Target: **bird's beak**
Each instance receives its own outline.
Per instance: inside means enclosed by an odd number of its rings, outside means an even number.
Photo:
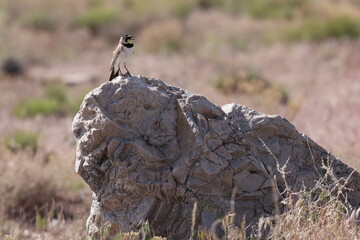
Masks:
[[[135,37],[134,36],[130,36],[131,41],[132,40],[135,40]]]

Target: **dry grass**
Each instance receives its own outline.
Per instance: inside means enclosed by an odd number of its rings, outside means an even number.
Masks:
[[[237,94],[255,95],[259,97],[263,101],[263,105],[267,104],[272,105],[287,105],[290,101],[290,97],[289,93],[285,87],[279,84],[276,84],[262,76],[261,72],[253,68],[248,68],[244,70],[240,70],[230,64],[228,64],[227,68],[228,70],[220,72],[218,78],[213,81],[213,84],[216,89],[221,91],[227,94],[232,94],[239,93]]]
[[[260,219],[259,224],[258,233],[270,239],[358,239],[360,236],[360,226],[352,218],[351,213],[356,210],[347,201],[344,191],[352,190],[346,187],[348,180],[352,174],[346,179],[340,180],[334,176],[331,162],[326,164],[323,160],[322,167],[325,173],[316,183],[314,187],[310,188],[306,185],[300,192],[293,192],[286,181],[287,172],[286,171],[286,163],[280,168],[278,161],[278,170],[286,186],[285,191],[281,194],[285,197],[282,201],[284,212],[274,217]]]
[[[153,54],[159,53],[163,53],[170,54],[174,52],[178,51],[183,47],[185,39],[183,26],[182,26],[181,22],[176,19],[172,19],[159,23],[155,23],[143,30],[139,38],[139,42],[140,46],[143,46],[146,51]]]
[[[5,235],[12,235],[15,239],[22,238],[30,238],[40,233],[51,236],[58,236],[62,238],[74,234],[77,236],[84,234],[84,221],[79,222],[75,219],[79,217],[85,218],[89,206],[86,206],[83,198],[84,190],[84,184],[78,184],[78,180],[69,174],[66,169],[59,168],[61,162],[58,156],[53,153],[45,153],[42,149],[35,155],[31,152],[26,151],[15,153],[10,152],[5,149],[1,149],[1,156],[3,174],[0,177],[0,192],[1,196],[0,203],[0,234]],[[78,232],[61,232],[65,228],[82,230]],[[70,228],[69,225],[75,225]]]
[[[360,228],[354,223],[349,220],[349,216],[344,207],[342,202],[334,198],[330,197],[328,192],[319,193],[321,197],[329,199],[325,200],[320,197],[317,199],[311,199],[312,192],[302,192],[297,195],[298,199],[290,208],[287,212],[279,216],[279,219],[275,221],[275,225],[270,228],[269,237],[271,239],[358,239],[360,236]],[[288,198],[287,201],[290,201],[294,199]]]

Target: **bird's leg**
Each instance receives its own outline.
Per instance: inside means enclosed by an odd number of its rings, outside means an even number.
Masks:
[[[118,71],[119,71],[121,76],[123,76],[123,74],[122,74],[120,66],[121,66],[121,63],[119,63],[118,66]]]
[[[127,71],[127,75],[128,73],[131,77],[131,75],[129,71],[126,66],[126,62],[124,62],[124,67]]]

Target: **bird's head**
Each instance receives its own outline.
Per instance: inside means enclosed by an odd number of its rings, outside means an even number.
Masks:
[[[135,40],[134,36],[127,34],[126,34],[121,37],[119,42],[123,44],[133,44],[134,40]]]

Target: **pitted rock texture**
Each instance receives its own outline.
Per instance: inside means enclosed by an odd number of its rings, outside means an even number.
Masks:
[[[335,176],[340,179],[346,179],[352,173],[347,184],[353,191],[346,192],[349,202],[355,207],[360,206],[360,174],[337,159],[306,136],[301,134],[285,119],[277,115],[266,115],[240,105],[230,104],[220,107],[212,103],[203,96],[192,94],[179,88],[167,85],[160,80],[136,76],[125,78],[118,78],[104,84],[87,94],[82,105],[73,122],[73,131],[77,141],[76,164],[76,171],[87,183],[93,191],[93,202],[87,224],[89,234],[96,238],[100,227],[105,224],[109,224],[112,237],[120,231],[136,230],[146,220],[155,232],[170,239],[188,239],[191,231],[192,213],[195,201],[197,205],[195,227],[209,229],[216,220],[223,217],[230,212],[235,214],[235,224],[239,224],[244,217],[247,222],[255,222],[262,215],[268,216],[274,214],[274,207],[280,200],[280,192],[286,187],[276,168],[276,161],[281,166],[288,162],[286,169],[286,179],[293,191],[300,190],[303,186],[310,187],[326,172],[320,166],[324,163],[330,163]]]

